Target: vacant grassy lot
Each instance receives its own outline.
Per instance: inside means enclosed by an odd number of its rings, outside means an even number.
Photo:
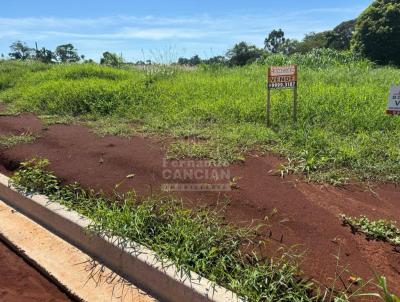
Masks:
[[[400,120],[384,114],[390,85],[400,81],[400,69],[377,67],[350,54],[327,51],[316,51],[308,55],[297,55],[290,58],[278,55],[267,58],[265,62],[239,68],[230,68],[218,66],[202,66],[196,69],[186,69],[175,66],[150,66],[139,70],[131,66],[118,69],[92,64],[46,65],[33,62],[0,62],[0,100],[5,102],[9,111],[29,111],[39,114],[47,124],[83,121],[101,134],[132,135],[135,131],[191,139],[179,139],[169,147],[167,157],[193,157],[232,162],[244,159],[247,151],[275,151],[290,159],[282,171],[303,173],[313,180],[340,183],[350,180],[377,180],[398,182],[400,178]],[[51,200],[59,202],[93,219],[91,230],[104,235],[117,235],[143,244],[185,270],[192,270],[232,290],[251,301],[343,301],[349,298],[331,288],[318,292],[316,287],[302,278],[297,265],[297,257],[292,258],[290,251],[281,258],[268,259],[253,253],[266,244],[257,228],[242,228],[229,224],[211,210],[201,208],[188,210],[180,202],[164,197],[142,199],[133,194],[112,198],[91,190],[84,190],[78,184],[61,186],[54,173],[46,171],[47,160],[35,160],[25,163],[14,175],[13,182],[20,189],[49,195]],[[299,119],[295,126],[291,120],[291,91],[273,91],[272,128],[265,127],[266,71],[268,66],[295,63],[299,65]],[[373,238],[397,240],[395,227],[384,220],[366,221],[362,219],[347,222],[354,228]],[[32,139],[16,136],[4,137],[3,148]],[[360,281],[358,290],[353,293],[354,297],[364,289],[364,283]]]
[[[264,63],[237,68],[215,67],[201,67],[195,70],[185,70],[177,67],[155,66],[140,71],[133,68],[117,69],[90,64],[45,66],[34,63],[0,62],[0,99],[17,110],[25,110],[47,115],[72,116],[94,121],[102,127],[101,133],[126,133],[126,123],[134,122],[136,131],[167,134],[179,137],[190,137],[199,138],[198,143],[183,141],[171,146],[169,156],[207,157],[219,161],[240,161],[248,150],[271,151],[278,152],[290,158],[289,164],[283,169],[288,172],[303,172],[315,180],[334,182],[344,182],[350,179],[400,181],[400,118],[384,115],[390,84],[400,82],[400,70],[393,68],[378,68],[347,53],[341,53],[320,51],[308,55],[291,57],[275,56],[268,58]],[[299,63],[299,120],[295,127],[291,121],[291,91],[273,91],[272,112],[272,129],[265,128],[266,70],[269,64]]]

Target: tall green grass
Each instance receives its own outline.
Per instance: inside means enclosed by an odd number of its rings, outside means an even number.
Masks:
[[[338,51],[330,49],[313,49],[313,50],[305,54],[296,53],[290,56],[285,55],[281,54],[267,54],[262,60],[263,65],[278,65],[295,64],[312,68],[317,69],[329,68],[330,67],[346,65],[349,66],[360,66],[358,67],[367,66],[372,66],[372,63],[364,59],[358,55],[350,51]]]
[[[0,91],[14,86],[18,81],[22,77],[28,73],[32,73],[43,70],[46,70],[50,68],[50,66],[36,61],[28,61],[24,62],[18,61],[0,61]]]
[[[286,167],[286,171],[300,171],[317,180],[337,182],[352,179],[362,179],[392,181],[400,181],[400,121],[398,117],[386,116],[385,110],[390,84],[400,82],[400,70],[393,68],[377,68],[367,61],[361,60],[350,53],[341,53],[330,51],[316,51],[310,54],[287,57],[278,55],[265,58],[265,63],[235,68],[216,66],[204,66],[194,70],[183,70],[172,67],[154,67],[149,70],[121,70],[90,64],[53,66],[47,70],[28,72],[16,82],[14,86],[3,91],[0,98],[19,109],[45,114],[84,116],[94,119],[110,118],[116,120],[141,121],[141,130],[169,134],[179,137],[200,137],[202,146],[198,155],[220,161],[241,159],[246,152],[253,149],[276,151],[290,158],[292,166]],[[294,126],[291,121],[291,91],[272,91],[272,129],[265,128],[266,72],[268,65],[299,63],[299,104],[298,123]],[[179,146],[179,156],[194,155],[190,142]]]

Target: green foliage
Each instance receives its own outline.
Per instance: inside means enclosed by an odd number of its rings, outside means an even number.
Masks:
[[[257,242],[257,228],[239,228],[226,223],[214,212],[204,209],[189,210],[183,207],[180,202],[166,197],[150,198],[140,201],[133,192],[113,200],[100,193],[83,189],[77,184],[61,186],[53,173],[44,170],[49,161],[41,159],[34,159],[23,164],[12,178],[12,184],[21,191],[31,193],[35,192],[48,195],[50,199],[91,218],[94,222],[88,229],[105,237],[118,236],[124,238],[119,242],[124,247],[129,247],[129,242],[135,242],[145,246],[156,252],[164,260],[170,260],[185,272],[193,271],[210,280],[228,288],[251,301],[312,301],[311,290],[312,284],[303,281],[299,278],[296,262],[286,253],[281,258],[266,260],[259,259],[253,251],[243,252],[243,246],[255,247],[266,242]]]
[[[14,135],[8,136],[0,135],[0,149],[3,148],[9,148],[18,144],[23,143],[27,143],[31,142],[36,138],[33,136],[25,134],[24,134],[22,135]]]
[[[241,42],[237,44],[232,48],[233,49],[228,50],[227,54],[226,54],[229,60],[230,65],[235,66],[243,66],[254,62],[259,58],[260,58],[262,54],[262,50],[258,49],[257,47],[253,45],[249,45],[245,42]]]
[[[83,123],[88,126],[94,129],[94,130],[98,135],[103,136],[110,135],[114,135],[126,137],[130,137],[135,134],[135,130],[133,126],[129,122],[129,120],[125,120],[120,118],[119,119],[113,118],[109,118],[105,118],[95,119],[88,120]]]
[[[219,65],[219,66],[223,65],[227,65],[228,61],[227,61],[226,57],[222,56],[215,56],[205,60],[202,60],[203,63],[207,65]]]
[[[51,50],[47,49],[44,47],[42,47],[42,48],[35,51],[35,59],[41,62],[46,63],[52,63],[52,61],[55,57],[55,55]]]
[[[117,67],[121,66],[124,62],[123,58],[120,56],[114,53],[109,52],[105,52],[104,51],[103,56],[100,60],[100,64],[105,65],[111,66],[113,67]]]
[[[356,20],[352,20],[343,22],[337,26],[332,30],[325,31],[316,33],[314,32],[305,35],[304,39],[296,46],[295,52],[299,52],[305,54],[316,49],[330,49],[342,51],[350,50],[350,44],[355,28],[355,24]]]
[[[232,162],[240,161],[244,161],[244,157],[237,147],[237,146],[228,142],[225,144],[217,140],[211,140],[213,141],[197,142],[185,142],[179,141],[174,143],[169,146],[167,154],[167,159],[181,159],[186,158],[201,159],[208,158],[216,164],[226,164]]]
[[[25,60],[30,59],[33,53],[33,49],[31,48],[25,43],[21,41],[16,41],[10,45],[10,49],[11,51],[9,54],[9,55],[12,59],[19,60]]]
[[[281,29],[272,31],[264,41],[264,49],[271,53],[275,54],[280,53],[285,55],[289,55],[297,53],[306,54],[313,51],[321,49],[328,49],[344,51],[345,50],[350,50],[350,44],[355,27],[356,20],[349,20],[341,23],[332,30],[325,31],[317,33],[313,32],[306,34],[302,41],[286,38],[284,33]]]
[[[10,45],[10,51],[9,55],[11,59],[24,61],[30,59],[39,61],[45,63],[52,63],[54,59],[64,63],[70,63],[77,62],[84,58],[84,56],[79,56],[76,50],[72,44],[58,45],[54,53],[50,50],[43,47],[40,49],[38,49],[36,44],[36,49],[30,47],[24,42],[20,41],[16,41]]]
[[[80,121],[76,118],[71,116],[67,116],[63,115],[62,116],[56,115],[39,115],[38,117],[40,118],[42,122],[45,126],[56,125],[64,125],[71,124],[75,122]]]
[[[20,79],[20,78],[28,75],[31,73],[46,70],[51,66],[35,61],[26,60],[28,61],[0,61],[0,91],[13,87]]]
[[[2,97],[4,101],[9,102],[16,99],[20,100],[14,104],[22,110],[34,111],[38,113],[46,114],[69,115],[75,116],[92,113],[103,115],[111,114],[117,110],[119,104],[123,107],[123,103],[131,102],[130,98],[139,84],[138,81],[140,79],[144,80],[144,75],[137,73],[137,80],[134,72],[129,72],[100,66],[93,64],[86,64],[82,65],[56,65],[47,72],[38,72],[27,77],[20,81],[13,91],[6,92]],[[142,80],[141,90],[144,84]]]
[[[332,49],[326,48],[316,48],[304,54],[296,53],[292,55],[288,56],[281,54],[268,55],[263,58],[262,63],[266,65],[277,65],[294,64],[299,65],[306,68],[319,69],[325,69],[330,67],[334,67],[345,66],[349,68],[353,66],[358,68],[365,67],[371,67],[372,63],[364,59],[360,56],[350,51],[343,51],[339,52]]]
[[[368,239],[372,239],[386,241],[396,246],[400,246],[400,231],[397,227],[395,222],[382,219],[374,221],[369,220],[366,216],[362,216],[358,218],[347,217],[344,215],[340,215],[341,218],[344,225],[349,225],[354,232],[361,232],[366,235]]]
[[[313,32],[310,33],[305,35],[304,39],[300,42],[297,48],[297,52],[299,52],[305,54],[315,49],[318,49],[327,48],[328,44],[328,31],[324,31],[326,32],[321,32],[317,33]]]
[[[50,194],[59,189],[58,181],[55,175],[44,170],[50,162],[46,159],[34,158],[26,162],[21,163],[18,171],[14,173],[11,183],[15,188],[28,194],[36,193],[46,194],[44,195]]]
[[[395,64],[400,66],[400,21],[400,2],[397,0],[375,0],[361,15],[357,21],[355,33],[352,42],[353,49],[362,55],[380,64]]]
[[[177,64],[178,62],[178,66],[179,65],[196,66],[201,64],[202,62],[202,60],[197,54],[189,59],[185,58],[179,58]]]
[[[332,31],[328,31],[327,34],[327,47],[330,48],[337,50],[349,50],[351,45],[351,41],[355,30],[356,19],[352,19],[354,20],[345,21],[340,24],[333,29]]]
[[[280,28],[279,30],[275,30],[271,31],[266,39],[265,38],[264,45],[264,49],[272,53],[276,53],[280,52],[280,49],[285,42],[286,40],[284,32]]]
[[[387,277],[381,276],[378,279],[378,287],[382,290],[383,294],[382,295],[380,294],[374,295],[382,299],[382,301],[387,302],[400,302],[400,297],[396,296],[396,295],[391,293],[388,288],[386,278]]]
[[[150,66],[140,70],[132,67],[124,70],[91,64],[50,66],[48,70],[35,72],[27,71],[13,87],[0,93],[0,98],[21,110],[33,111],[40,114],[50,114],[86,117],[96,120],[107,119],[107,123],[117,125],[119,121],[134,122],[136,130],[170,135],[180,138],[201,138],[204,142],[198,145],[178,144],[171,147],[171,156],[187,156],[192,155],[230,161],[242,158],[249,150],[270,151],[277,152],[293,159],[291,171],[301,171],[312,179],[337,183],[353,179],[400,181],[400,122],[398,118],[385,115],[388,90],[392,82],[400,82],[400,70],[393,68],[376,68],[370,63],[349,52],[339,52],[329,49],[321,49],[302,55],[283,56],[279,54],[266,56],[263,62],[243,67],[205,66],[195,69],[185,69],[174,66]],[[298,124],[294,128],[291,122],[291,91],[272,91],[272,129],[265,128],[266,70],[269,65],[299,64],[299,103]],[[118,134],[120,127],[111,129]]]
[[[73,45],[71,44],[64,44],[56,47],[55,52],[55,57],[59,62],[66,63],[72,63],[80,61],[81,57],[78,55],[77,51]]]

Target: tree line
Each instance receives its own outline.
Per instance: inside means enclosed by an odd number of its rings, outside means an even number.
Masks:
[[[277,29],[270,32],[265,39],[263,49],[243,41],[236,44],[223,55],[202,59],[197,55],[190,58],[181,57],[177,60],[176,65],[196,66],[200,64],[241,66],[252,63],[272,54],[292,55],[296,53],[307,53],[314,49],[327,48],[342,51],[352,51],[378,64],[390,64],[400,66],[400,0],[376,0],[356,19],[343,22],[331,30],[317,33],[312,32],[306,35],[301,41],[287,38],[282,29]],[[25,60],[32,59],[47,63],[61,62],[66,63],[75,63],[80,61],[93,62],[92,60],[85,60],[85,55],[79,55],[77,49],[70,43],[57,46],[54,51],[44,48],[32,48],[22,41],[15,41],[10,47],[9,58],[17,60]],[[107,51],[103,53],[100,64],[118,67],[124,64],[131,64],[144,65],[153,64],[150,60],[133,63],[126,62],[121,55]]]
[[[351,20],[342,23],[332,30],[318,33],[313,32],[305,35],[302,41],[287,38],[283,30],[279,29],[271,31],[265,39],[263,49],[243,41],[235,44],[234,47],[228,50],[225,56],[218,56],[203,60],[197,55],[190,58],[179,58],[177,64],[184,65],[195,66],[201,64],[222,64],[234,66],[242,66],[253,62],[271,54],[276,54],[291,55],[297,53],[305,54],[316,48],[328,48],[340,51],[346,50],[350,50],[352,36],[355,29],[356,20]]]
[[[54,51],[52,51],[44,47],[39,49],[36,44],[35,48],[30,47],[24,42],[20,41],[16,41],[10,45],[10,53],[8,54],[11,59],[20,60],[27,60],[31,59],[40,61],[46,63],[58,62],[67,63],[73,63],[81,61],[79,60],[84,60],[85,56],[83,55],[79,56],[76,48],[71,44],[65,44],[57,46]]]
[[[57,46],[54,51],[51,50],[44,47],[38,48],[36,43],[35,48],[29,47],[26,42],[20,41],[14,41],[10,46],[10,51],[8,55],[11,60],[35,60],[40,61],[44,63],[76,63],[82,61],[86,63],[94,63],[93,59],[85,60],[85,55],[79,55],[77,50],[74,45],[70,43]],[[106,51],[103,54],[99,64],[103,64],[117,67],[124,63],[123,55],[118,55],[114,53]],[[4,58],[4,55],[1,56]]]
[[[400,66],[400,0],[376,0],[356,19],[343,22],[337,26],[332,30],[316,33],[313,32],[306,35],[303,40],[290,39],[286,37],[284,31],[281,29],[271,31],[265,39],[263,48],[259,48],[243,41],[236,44],[233,48],[229,49],[224,57],[219,56],[205,60],[201,60],[197,55],[189,59],[185,58],[180,58],[177,64],[189,65],[194,66],[202,63],[206,64],[213,63],[225,64],[233,66],[242,66],[263,58],[269,54],[275,54],[292,55],[296,53],[307,53],[314,49],[327,48],[342,51],[352,51],[378,64],[385,65],[389,64]]]

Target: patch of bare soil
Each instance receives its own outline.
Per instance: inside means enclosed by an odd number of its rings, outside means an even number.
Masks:
[[[341,264],[348,267],[356,277],[371,278],[373,274],[384,275],[389,279],[390,287],[400,292],[400,254],[389,245],[382,242],[368,241],[361,235],[353,235],[348,228],[342,226],[338,216],[342,213],[353,216],[365,215],[372,219],[380,218],[400,220],[400,188],[393,185],[377,184],[370,188],[363,184],[337,188],[306,183],[293,177],[282,178],[270,172],[280,164],[278,157],[270,156],[249,156],[245,163],[229,166],[232,175],[238,178],[236,189],[229,192],[189,192],[177,194],[189,203],[215,205],[228,196],[230,200],[225,212],[226,220],[235,223],[248,223],[254,220],[262,220],[269,215],[270,231],[266,232],[266,236],[272,235],[272,239],[264,252],[269,255],[273,255],[278,247],[296,245],[298,251],[305,251],[301,267],[307,277],[313,278],[324,284],[329,284],[337,269],[335,256],[339,253]],[[0,133],[17,133],[28,132],[40,136],[33,143],[22,144],[0,152],[0,171],[7,174],[18,166],[19,162],[38,156],[47,158],[52,162],[50,167],[65,183],[77,181],[85,186],[110,192],[114,190],[116,184],[123,182],[119,188],[120,192],[135,189],[140,196],[159,192],[162,184],[166,182],[163,176],[163,161],[165,157],[165,149],[162,143],[151,138],[135,137],[129,139],[111,136],[99,137],[85,127],[77,125],[58,125],[42,128],[39,120],[30,114],[24,114],[18,117],[0,117]],[[132,178],[125,177],[134,174]]]

